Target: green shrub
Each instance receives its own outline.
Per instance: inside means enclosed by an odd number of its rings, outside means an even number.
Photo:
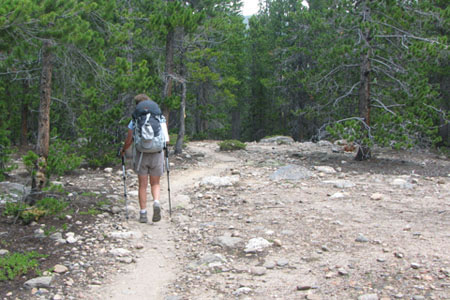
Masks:
[[[49,149],[49,153],[47,162],[48,164],[47,168],[48,176],[52,175],[56,175],[60,176],[66,173],[74,170],[79,168],[84,159],[84,156],[80,156],[75,153],[70,143],[62,140],[57,140],[52,142]]]
[[[54,198],[44,198],[36,202],[35,206],[30,206],[25,204],[21,202],[14,203],[10,202],[6,203],[3,213],[4,216],[10,216],[19,217],[26,225],[33,221],[38,221],[41,217],[45,216],[54,215],[58,215],[68,207],[68,203]]]
[[[45,211],[47,216],[48,215],[56,215],[60,213],[65,209],[67,208],[68,204],[67,202],[59,200],[55,198],[44,198],[36,202],[36,207]]]
[[[43,255],[33,251],[25,253],[17,253],[7,254],[4,256],[0,257],[0,281],[13,280],[19,276],[27,274],[30,271],[38,271],[39,264],[37,259],[47,257],[47,255]]]
[[[169,135],[170,139],[169,144],[171,146],[175,146],[178,136],[178,134],[174,133]],[[186,134],[183,139],[183,144],[184,146],[189,142],[189,138]]]
[[[226,151],[241,150],[245,150],[247,145],[246,144],[236,140],[226,140],[219,143],[220,151]]]

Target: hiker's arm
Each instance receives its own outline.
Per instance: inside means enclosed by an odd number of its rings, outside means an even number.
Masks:
[[[128,134],[126,139],[125,142],[124,146],[122,150],[122,156],[124,155],[125,151],[129,148],[132,143],[133,135],[133,131],[130,129],[128,129]]]

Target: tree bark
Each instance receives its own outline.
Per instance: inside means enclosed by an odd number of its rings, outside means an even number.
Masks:
[[[47,177],[46,179],[47,160],[49,152],[50,130],[50,115],[51,93],[51,87],[53,67],[52,41],[46,40],[43,45],[42,50],[42,69],[40,85],[40,102],[38,126],[37,153],[39,157],[37,166],[36,179],[36,189],[41,190],[46,184]]]
[[[185,121],[186,101],[186,95],[187,91],[186,82],[182,82],[182,95],[180,107],[180,126],[178,135],[175,147],[175,154],[181,154],[182,152],[182,147],[184,139],[185,133]]]
[[[370,85],[371,65],[370,61],[371,51],[370,41],[372,40],[370,29],[366,29],[362,34],[363,44],[364,42],[363,50],[361,56],[360,78],[359,99],[359,116],[365,122],[360,126],[363,133],[363,139],[369,136],[369,132],[368,131],[370,127],[370,112],[371,100]],[[355,159],[360,161],[369,159],[371,156],[371,150],[369,146],[365,144],[363,140],[361,140]],[[370,21],[370,10],[365,1],[363,2],[362,13],[363,23]]]
[[[164,101],[167,101],[167,98],[170,98],[172,94],[173,82],[173,78],[170,76],[173,74],[174,64],[175,35],[175,28],[168,28],[168,32],[166,37],[165,58],[165,62],[164,87],[164,91],[163,95]],[[162,103],[162,111],[166,119],[167,125],[169,125],[170,109],[167,103]],[[173,2],[173,0],[167,0],[167,2]]]
[[[23,97],[22,99],[21,108],[21,132],[20,143],[22,147],[27,147],[28,145],[28,120],[29,108],[27,100],[26,101]],[[29,83],[26,79],[24,82],[24,95],[28,94],[29,90]]]

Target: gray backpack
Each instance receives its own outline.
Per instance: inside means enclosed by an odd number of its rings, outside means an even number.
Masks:
[[[161,127],[161,123],[165,123],[165,119],[156,103],[150,100],[146,100],[138,104],[133,114],[134,130],[133,134],[134,142],[133,161],[136,162],[136,152],[140,153],[139,161],[136,169],[139,170],[142,159],[143,153],[157,153],[162,151],[165,147],[166,142],[164,133]]]

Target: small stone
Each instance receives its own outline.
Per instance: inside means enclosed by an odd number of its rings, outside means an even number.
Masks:
[[[343,268],[339,268],[338,270],[338,274],[342,276],[348,275],[348,271]]]
[[[111,168],[106,168],[103,170],[107,173],[112,173],[113,169]]]
[[[377,300],[379,299],[377,295],[378,294],[364,294],[366,295],[362,295],[358,297],[358,300]]]
[[[67,267],[63,265],[57,264],[56,266],[55,264],[53,271],[54,269],[54,272],[59,274],[64,273],[68,271],[68,268]]]
[[[372,199],[370,200],[377,200],[375,201],[382,200],[385,198],[385,197],[386,196],[380,193],[375,193],[373,194],[372,194],[370,198]]]
[[[251,274],[258,276],[261,276],[266,274],[267,270],[265,267],[255,267],[251,268]]]
[[[274,239],[273,242],[274,246],[281,247],[282,246],[282,242],[278,239]]]
[[[289,263],[289,261],[287,259],[283,258],[282,258],[277,261],[277,265],[280,267],[284,267],[288,265]]]
[[[299,285],[298,287],[297,285],[297,290],[299,291],[303,291],[310,290],[312,287],[308,285]]]
[[[404,256],[404,254],[400,252],[395,252],[394,255],[396,258],[403,258]]]
[[[416,263],[411,263],[411,268],[416,269],[418,269],[422,266],[420,264]]]
[[[364,243],[369,242],[369,239],[364,236],[365,235],[360,234],[359,235],[355,240],[357,242]]]
[[[416,295],[412,297],[412,300],[425,300],[425,297],[420,295]]]
[[[270,261],[265,263],[264,264],[263,266],[267,269],[274,269],[276,265],[274,262]]]
[[[135,246],[136,249],[143,249],[144,247],[145,246],[141,243],[137,243]]]
[[[35,278],[29,280],[24,283],[25,288],[30,289],[37,288],[41,288],[41,287],[45,288],[49,288],[50,287],[53,280],[53,277],[51,276],[44,276]]]
[[[331,272],[327,272],[329,273],[325,274],[325,278],[328,279],[333,278],[335,275],[335,273]]]
[[[9,251],[5,249],[0,249],[0,256],[4,256],[10,253],[9,252]]]
[[[52,299],[55,300],[62,300],[63,298],[61,295],[57,294],[55,296],[54,295]]]

